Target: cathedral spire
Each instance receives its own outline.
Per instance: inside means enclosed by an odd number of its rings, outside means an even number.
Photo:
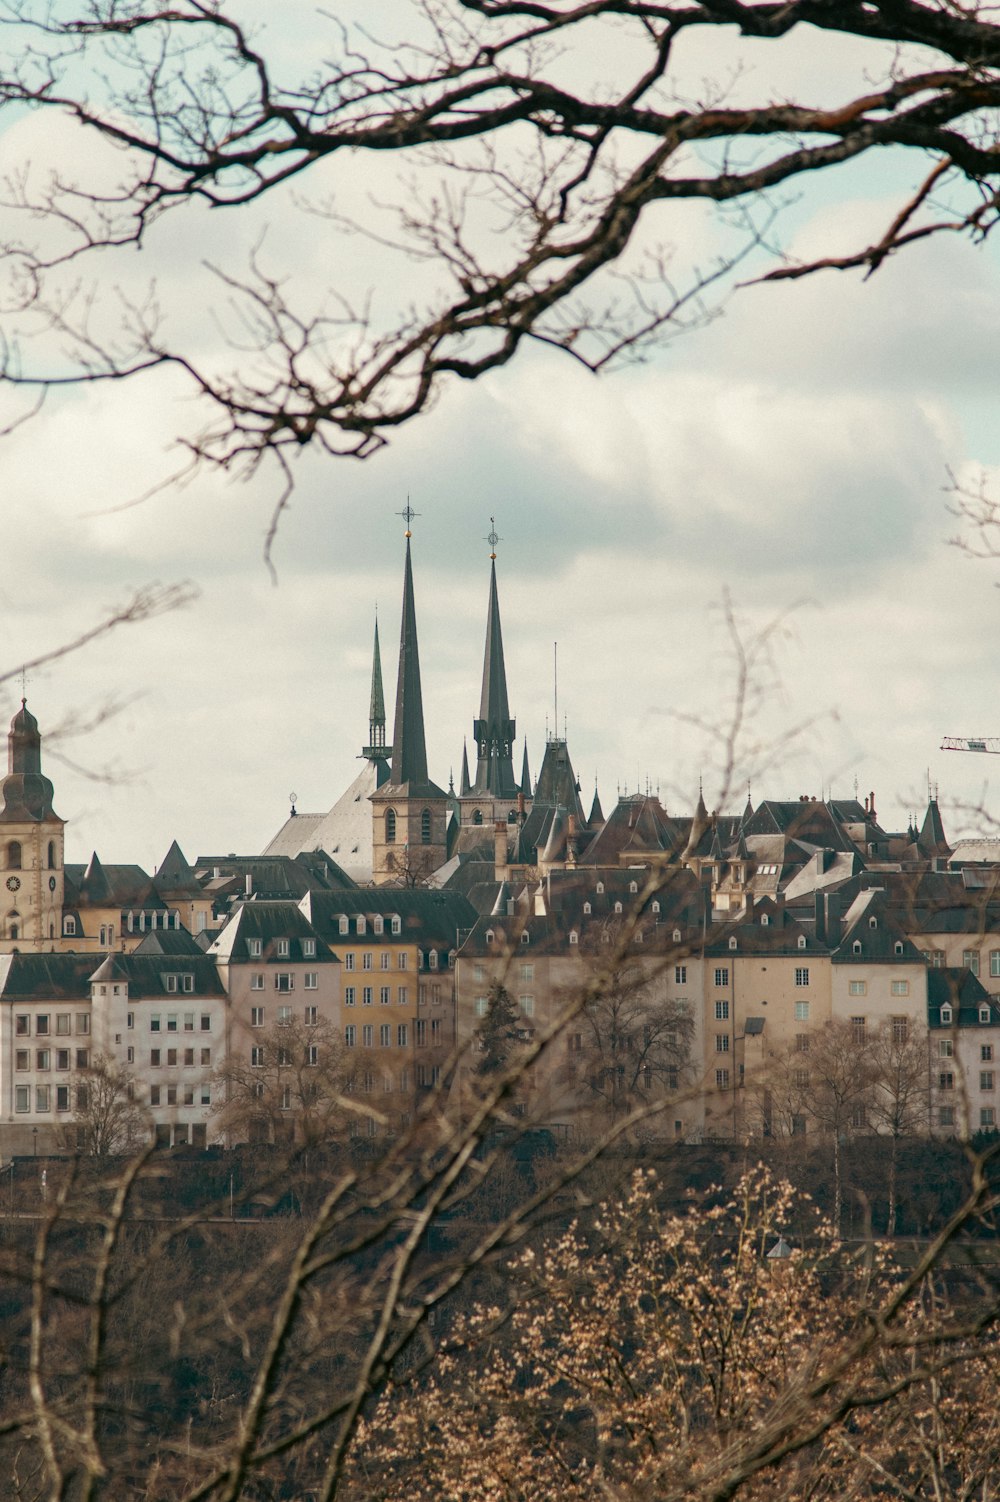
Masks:
[[[487,539],[491,545],[491,573],[482,687],[479,718],[473,722],[478,756],[474,792],[504,799],[516,797],[519,788],[513,770],[512,757],[515,721],[510,717],[496,579],[495,546],[499,539],[491,517],[491,531]]]
[[[386,746],[386,721],[377,614],[376,616],[374,634],[374,642],[369,721],[369,742],[361,754],[369,760],[389,759],[392,755],[392,748]]]
[[[427,762],[411,558],[410,529],[406,533],[406,545],[403,601],[391,772],[391,782],[395,785],[427,783]]]
[[[460,796],[467,796],[471,790],[467,750],[467,745],[463,739],[463,747],[461,771],[460,792]]]

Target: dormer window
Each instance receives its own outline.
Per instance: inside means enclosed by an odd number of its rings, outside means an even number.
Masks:
[[[728,946],[731,951],[735,951],[737,948],[737,940],[735,936],[731,936],[729,939]]]
[[[603,894],[605,889],[603,882],[598,882],[596,885],[596,892],[599,894]]]
[[[303,957],[309,958],[315,957],[316,951],[316,942],[314,938],[304,938],[302,942],[302,949]]]
[[[638,890],[637,882],[633,880],[629,885],[629,892],[632,894],[637,894]]]
[[[878,925],[878,921],[876,917],[873,916],[869,918],[869,928],[873,930],[877,929]]]
[[[659,901],[654,900],[651,905],[651,912],[655,914],[659,914],[661,910]]]
[[[366,932],[366,920],[364,916],[359,914],[356,919],[356,933],[363,936]]]
[[[681,930],[678,928],[673,929],[673,942],[680,943],[682,938]]]
[[[979,1009],[979,1023],[988,1025],[991,1020],[991,1011],[988,1004],[982,1004]]]
[[[384,928],[384,923],[381,915],[375,915],[373,918],[373,933],[377,935],[382,935]]]
[[[262,940],[259,938],[251,938],[247,941],[249,957],[256,958],[262,956]]]
[[[278,958],[287,958],[289,955],[289,940],[286,938],[280,938],[277,940],[276,951]]]
[[[493,944],[495,939],[495,935],[494,930],[491,929],[486,931],[486,940],[487,944]]]
[[[527,930],[523,930],[520,936],[520,942],[523,944],[528,944],[530,941],[530,936]]]
[[[622,913],[622,904],[619,900],[614,903],[614,911],[617,915]]]
[[[862,951],[862,946],[860,940],[854,940],[852,946],[852,952],[857,955],[860,955]]]
[[[64,919],[63,926],[63,930],[64,936],[75,936],[77,931],[76,924],[76,920],[74,916],[67,915]]]
[[[393,915],[391,919],[391,933],[398,936],[401,932],[401,920],[399,916]]]
[[[805,935],[800,935],[798,939],[798,948],[801,950],[805,950],[807,945],[807,941]]]
[[[569,940],[570,945],[574,945],[578,944],[578,934],[575,929],[570,931]]]
[[[453,949],[448,952],[448,967],[451,971],[454,969],[457,956],[457,951]]]
[[[345,915],[339,916],[338,929],[340,935],[347,935],[349,932],[349,918]]]
[[[953,1018],[953,1014],[951,1006],[946,1003],[940,1008],[940,1020],[943,1025],[951,1025]]]
[[[439,958],[437,950],[432,949],[429,953],[428,960],[430,970],[438,970]]]
[[[894,945],[894,953],[897,955],[902,955],[904,951],[904,947],[902,941],[897,940]]]
[[[592,906],[589,901],[584,903],[583,907],[583,911],[584,915],[590,915],[592,912]]]
[[[765,913],[761,915],[760,922],[761,926],[765,927],[769,925],[769,915]]]

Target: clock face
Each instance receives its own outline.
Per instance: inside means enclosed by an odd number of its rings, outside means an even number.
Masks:
[[[6,883],[8,889],[13,892],[19,890],[21,884],[19,878],[15,876],[9,876]]]
[[[55,876],[50,876],[48,880],[48,884],[50,892],[55,892],[57,883]]]

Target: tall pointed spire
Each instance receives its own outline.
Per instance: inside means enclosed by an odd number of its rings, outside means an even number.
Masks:
[[[362,755],[370,760],[390,759],[392,755],[392,748],[386,746],[386,721],[377,614],[376,616],[374,634],[374,642],[369,721],[369,743],[364,749]]]
[[[409,522],[415,514],[408,505],[404,515],[407,521],[403,601],[390,782],[394,787],[410,786],[411,792],[415,794],[426,791],[430,796],[444,798],[446,794],[428,779],[428,774],[412,570]]]
[[[467,796],[471,790],[468,761],[467,748],[465,741],[463,739],[463,747],[461,771],[460,792],[461,796]]]
[[[529,766],[527,742],[526,736],[524,742],[522,772],[520,788],[521,793],[527,798],[532,797],[532,787]]]
[[[491,571],[480,714],[473,724],[478,756],[474,791],[498,798],[515,798],[518,791],[512,761],[515,721],[510,717],[496,579],[495,546],[499,539],[491,517],[491,531],[487,539],[491,545]]]

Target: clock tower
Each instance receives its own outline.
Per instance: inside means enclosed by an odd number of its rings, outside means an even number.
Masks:
[[[8,773],[0,781],[0,918],[0,954],[20,950],[54,950],[60,948],[64,894],[64,821],[52,810],[53,785],[42,773],[38,724],[23,700],[11,723],[8,738]]]

